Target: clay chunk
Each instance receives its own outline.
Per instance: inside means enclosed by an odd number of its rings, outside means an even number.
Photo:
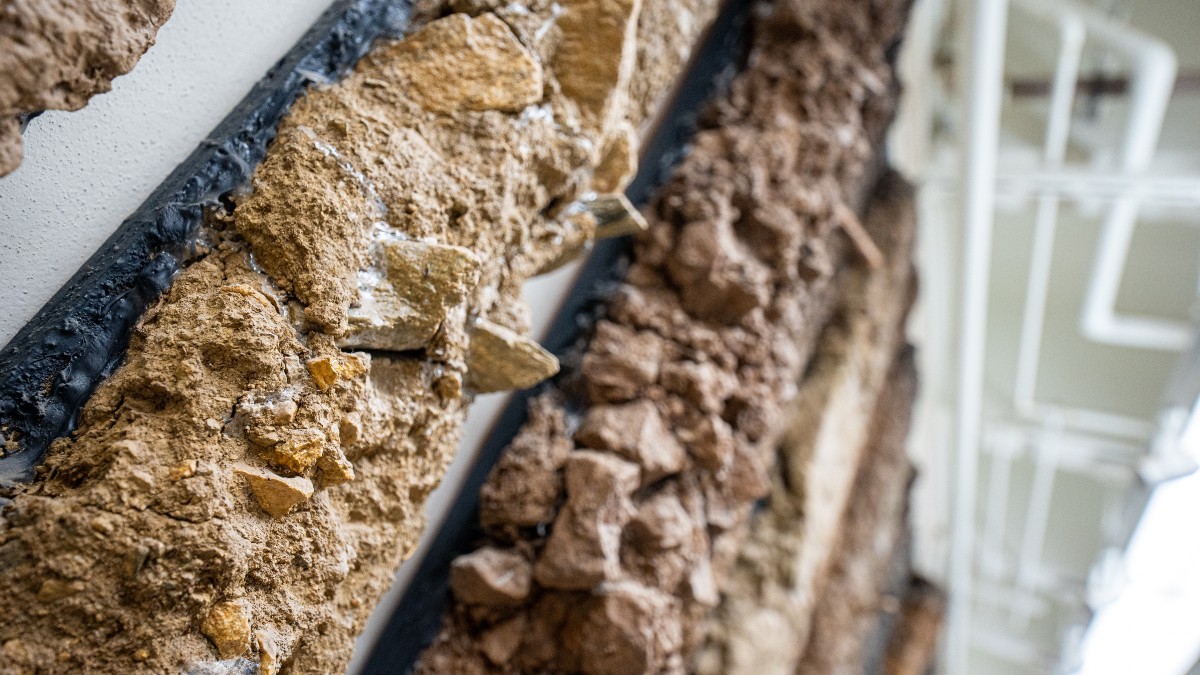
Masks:
[[[250,648],[250,611],[241,600],[216,603],[209,611],[201,624],[201,632],[212,641],[222,659],[227,659],[243,655]]]
[[[617,578],[620,573],[619,553],[622,530],[634,512],[629,495],[638,487],[638,466],[610,454],[582,450],[573,452],[565,467],[568,498],[534,570],[536,580],[544,587],[568,590],[589,590],[604,581]]]
[[[521,604],[530,594],[532,577],[531,564],[521,555],[514,551],[507,551],[492,547],[487,547],[454,560],[450,573],[451,588],[458,599],[469,604],[489,606],[507,606]]]
[[[378,285],[363,294],[359,306],[349,309],[349,335],[339,341],[339,346],[400,351],[422,348],[427,345],[441,325],[450,309],[463,303],[467,295],[478,282],[479,258],[467,248],[442,244],[398,239],[381,242],[383,256],[380,264],[386,276]]]
[[[392,54],[398,62],[395,72],[411,98],[428,110],[439,112],[452,112],[458,110],[496,110],[514,112],[541,100],[544,78],[541,68],[531,54],[525,49],[505,23],[490,13],[473,18],[463,14],[455,14],[430,23],[426,27],[392,46]]]
[[[477,320],[471,330],[469,351],[467,357],[468,385],[477,392],[484,393],[528,388],[556,374],[559,370],[558,359],[534,341],[507,328],[481,318]]]
[[[263,510],[273,517],[280,517],[287,514],[291,509],[311,498],[315,489],[310,479],[301,476],[293,477],[283,477],[264,469],[259,469],[247,466],[235,468],[235,472],[246,479],[255,498]]]
[[[591,448],[613,451],[639,464],[642,469],[643,483],[650,483],[669,475],[679,472],[684,466],[685,453],[673,435],[666,427],[654,403],[647,400],[641,400],[636,402],[618,406],[602,406],[591,409],[588,413],[575,436],[576,442]]]

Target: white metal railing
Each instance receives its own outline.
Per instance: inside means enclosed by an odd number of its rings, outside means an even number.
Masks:
[[[1177,476],[1196,467],[1170,442],[1147,454],[1162,420],[1142,418],[1080,402],[1040,400],[1039,386],[1060,211],[1065,203],[1102,205],[1105,210],[1079,316],[1078,333],[1089,341],[1129,350],[1183,351],[1193,338],[1190,322],[1119,313],[1115,306],[1143,205],[1200,205],[1200,176],[1154,174],[1150,171],[1176,75],[1176,59],[1169,45],[1083,5],[1067,0],[969,0],[962,3],[959,31],[964,59],[959,163],[962,246],[961,298],[958,304],[959,358],[957,372],[934,375],[955,378],[950,388],[955,397],[954,472],[948,576],[951,600],[942,669],[954,675],[970,673],[970,653],[975,649],[1037,669],[1074,664],[1081,629],[1075,628],[1062,655],[1020,639],[1034,617],[1047,614],[1047,602],[1083,607],[1102,596],[1098,580],[1112,577],[1112,559],[1096,568],[1088,579],[1063,577],[1045,568],[1044,549],[1056,485],[1063,471],[1081,473],[1118,490],[1139,480]],[[1001,166],[1005,49],[1010,19],[1050,28],[1057,37],[1046,125],[1035,168],[1021,171]],[[986,394],[994,219],[998,197],[1031,200],[1033,225],[1012,388],[1004,400]],[[1095,147],[1084,162],[1068,161],[1068,148],[1084,136],[1075,132],[1076,97],[1087,48],[1101,51],[1129,68],[1128,116],[1110,154],[1115,166]],[[1014,551],[1008,550],[1013,462],[1020,458],[1033,464]],[[1121,502],[1111,501],[1100,524],[1106,540],[1118,539],[1127,526]],[[1001,629],[980,620],[976,608],[985,606],[1007,617]],[[980,486],[980,462],[987,459],[987,484]],[[975,514],[982,510],[982,534]]]

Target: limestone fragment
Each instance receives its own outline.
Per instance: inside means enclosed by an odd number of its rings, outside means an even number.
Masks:
[[[413,99],[430,111],[451,112],[459,109],[517,111],[540,100],[542,96],[543,78],[541,68],[504,22],[491,13],[472,18],[464,14],[455,14],[432,22],[403,41],[393,43],[385,57],[396,57],[396,65],[392,73]]]
[[[637,151],[638,141],[635,129],[629,123],[622,123],[615,128],[605,144],[601,159],[593,175],[592,187],[599,193],[622,193],[637,171],[638,163]]]
[[[594,407],[588,412],[575,436],[576,441],[586,447],[611,451],[638,463],[642,469],[642,480],[644,484],[649,484],[683,469],[685,455],[682,448],[664,423],[654,402],[644,399],[624,405]]]
[[[467,357],[468,376],[467,384],[476,391],[482,393],[528,388],[556,374],[559,369],[558,359],[531,339],[500,325],[479,317],[471,328],[469,349]]]
[[[627,89],[636,60],[637,24],[642,0],[570,0],[562,3],[564,11],[557,21],[563,36],[553,62],[554,70],[564,94],[575,99],[589,124],[606,131],[616,125],[626,106]]]
[[[297,505],[306,501],[312,497],[314,490],[311,480],[302,476],[284,477],[264,469],[259,469],[243,465],[235,468],[235,472],[245,478],[261,508],[273,517],[280,517],[286,514]]]
[[[380,243],[382,257],[379,265],[385,276],[378,285],[364,293],[359,306],[351,308],[349,315],[349,334],[338,342],[340,346],[401,351],[422,348],[431,340],[451,308],[460,305],[478,281],[479,259],[474,253],[462,247],[428,242],[389,239]]]
[[[523,555],[515,551],[486,547],[467,555],[459,557],[453,562],[450,572],[451,588],[458,599],[469,604],[491,606],[517,605],[526,599],[530,593],[532,577],[531,565]]]
[[[595,234],[599,238],[610,238],[635,234],[646,231],[648,227],[647,222],[623,193],[600,195],[584,201],[583,205],[596,220]]]
[[[221,658],[228,659],[242,655],[249,649],[251,633],[250,610],[244,601],[236,600],[216,603],[208,612],[201,624],[201,631],[215,646]]]
[[[264,459],[272,465],[297,474],[303,474],[315,464],[322,455],[326,436],[319,429],[300,429],[295,431],[263,453]]]
[[[276,636],[270,632],[262,630],[258,630],[253,634],[259,654],[259,675],[276,675],[280,669],[279,652],[276,642]]]
[[[316,465],[320,472],[321,483],[326,486],[336,485],[352,481],[356,477],[353,465],[345,456],[341,450],[328,444],[324,449],[323,453],[317,461]]]
[[[360,354],[343,354],[339,355],[325,355],[309,359],[305,364],[320,390],[326,390],[342,381],[350,379],[366,373],[368,369],[368,357]]]
[[[629,497],[638,484],[638,469],[636,465],[609,454],[585,450],[573,452],[566,464],[567,499],[534,569],[534,575],[539,584],[549,588],[583,590],[594,588],[604,580],[618,578],[620,571],[619,555],[621,532],[634,511]]]

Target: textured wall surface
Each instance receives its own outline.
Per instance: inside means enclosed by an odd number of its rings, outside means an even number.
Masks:
[[[36,481],[13,494],[0,519],[0,594],[22,621],[0,625],[1,672],[173,672],[195,670],[218,659],[270,672],[334,672],[345,667],[356,633],[422,531],[424,499],[440,479],[456,445],[466,405],[475,393],[531,384],[557,371],[557,361],[527,337],[527,311],[518,300],[523,279],[555,267],[597,233],[635,229],[641,219],[616,195],[632,174],[639,128],[654,104],[630,94],[641,77],[669,83],[715,7],[703,2],[669,4],[693,17],[693,31],[638,22],[642,4],[577,2],[474,6],[429,22],[410,37],[379,44],[343,82],[312,90],[285,118],[249,193],[213,211],[195,256],[135,331],[125,363],[94,395],[74,436],[54,444]]]

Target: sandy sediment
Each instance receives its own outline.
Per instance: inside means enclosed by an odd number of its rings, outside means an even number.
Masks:
[[[908,491],[913,473],[907,454],[907,435],[917,387],[913,351],[907,349],[896,358],[875,408],[868,433],[868,445],[862,455],[842,524],[837,546],[827,577],[820,587],[807,644],[795,672],[816,675],[848,675],[868,672],[868,649],[879,647],[869,643],[882,617],[895,610],[896,598],[888,598],[889,574],[893,572],[895,559],[908,540]]]
[[[874,189],[879,144],[896,96],[887,53],[903,27],[904,3],[777,2],[759,19],[747,67],[708,114],[688,156],[647,212],[650,230],[638,238],[628,273],[561,386],[530,403],[530,419],[498,462],[481,493],[481,521],[488,540],[455,562],[450,580],[454,601],[439,637],[422,656],[419,673],[559,672],[612,673],[793,671],[806,640],[799,619],[739,627],[776,599],[758,592],[797,585],[815,596],[819,574],[792,578],[793,567],[827,567],[837,548],[846,503],[884,382],[903,341],[903,323],[913,296],[911,194],[894,175]],[[762,544],[779,518],[781,546]],[[827,471],[832,499],[819,501]],[[764,567],[754,568],[750,556],[762,548]],[[773,641],[793,643],[789,653]]]
[[[313,89],[289,111],[248,192],[214,213],[195,256],[136,328],[125,362],[88,402],[76,433],[54,444],[34,483],[19,489],[0,510],[0,589],[10,621],[0,624],[0,673],[202,672],[216,662],[273,673],[325,673],[343,670],[360,628],[422,532],[424,500],[440,479],[455,450],[466,408],[475,392],[529,385],[558,371],[558,362],[527,337],[527,311],[517,299],[522,282],[584,244],[612,205],[595,194],[624,188],[651,102],[641,78],[673,81],[699,31],[716,11],[713,3],[656,0],[691,18],[694,31],[639,21],[643,3],[574,2],[479,5],[436,19],[403,40],[380,43],[339,83]],[[591,61],[580,64],[579,44],[594,52]],[[638,49],[641,41],[669,47]]]
[[[0,14],[0,177],[14,171],[23,159],[19,116],[46,110],[79,110],[94,95],[109,91],[114,78],[130,71],[154,41],[157,32],[174,10],[175,0],[14,0],[5,4]]]

